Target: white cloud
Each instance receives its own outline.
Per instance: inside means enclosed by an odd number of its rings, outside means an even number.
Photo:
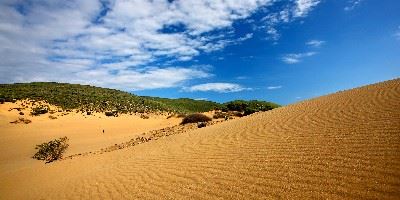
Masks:
[[[297,17],[303,17],[307,15],[313,7],[317,6],[320,2],[319,0],[296,0],[296,4],[297,6],[294,12],[294,16]]]
[[[344,9],[345,11],[349,11],[353,10],[360,5],[363,0],[349,0],[347,3],[346,7]]]
[[[304,53],[292,54],[287,54],[285,55],[281,58],[283,62],[287,63],[288,64],[295,64],[301,62],[303,58],[312,56],[316,54],[316,52],[308,52]]]
[[[248,33],[242,37],[237,37],[232,25],[235,21],[247,18],[260,9],[274,4],[275,0],[217,0],[213,1],[205,0],[185,0],[169,2],[165,0],[101,0],[81,1],[77,0],[63,1],[44,0],[40,1],[31,1],[5,0],[0,2],[0,82],[60,81],[82,83],[86,83],[129,90],[134,89],[147,89],[171,87],[176,87],[188,80],[202,78],[210,75],[208,71],[194,67],[188,68],[173,65],[176,61],[188,61],[205,52],[219,51],[229,45],[237,44],[253,37],[253,33]],[[289,22],[298,17],[304,17],[315,6],[317,1],[292,1],[273,18],[266,19],[270,25],[270,30],[267,34],[275,35],[275,39],[279,39],[279,33],[275,25],[279,22]],[[158,71],[178,75],[170,80],[163,78],[158,78]],[[165,63],[175,67],[165,67]],[[155,66],[155,68],[149,68],[144,66]]]
[[[196,98],[193,100],[203,101],[208,100],[208,98]]]
[[[267,89],[269,90],[273,90],[280,89],[283,87],[280,85],[278,86],[268,86]]]
[[[281,24],[284,24],[292,22],[298,19],[301,19],[307,16],[310,11],[320,3],[320,0],[297,0],[293,1],[288,1],[289,5],[284,6],[283,8],[276,11],[271,12],[261,19],[266,24],[260,27],[265,28],[267,35],[268,40],[276,41],[280,39],[281,35],[279,32],[277,27]]]
[[[326,43],[325,41],[319,40],[311,40],[307,42],[306,41],[306,45],[313,47],[319,47]]]
[[[237,76],[236,79],[238,80],[242,80],[249,79],[249,77],[245,76]]]
[[[249,88],[245,88],[238,84],[230,83],[204,83],[206,84],[202,84],[191,86],[192,87],[183,88],[184,91],[191,92],[201,91],[202,92],[210,91],[222,93],[237,92],[245,90],[252,90]]]

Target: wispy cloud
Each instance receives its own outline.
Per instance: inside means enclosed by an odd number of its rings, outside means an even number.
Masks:
[[[258,28],[265,28],[267,35],[267,39],[275,42],[280,39],[281,35],[278,29],[279,25],[289,23],[294,21],[298,19],[301,19],[307,16],[309,12],[319,4],[321,0],[297,0],[293,1],[288,1],[290,5],[286,5],[281,9],[274,11],[270,12],[269,14],[262,18],[264,25]]]
[[[344,8],[345,11],[349,11],[353,10],[360,5],[363,0],[349,0],[347,3],[347,4]]]
[[[311,41],[307,41],[306,44],[307,45],[313,47],[319,47],[326,43],[325,41],[319,40],[309,40]]]
[[[190,92],[194,92],[198,91],[205,92],[210,91],[222,93],[237,92],[243,91],[246,90],[251,90],[250,88],[246,88],[238,84],[230,83],[204,83],[206,84],[202,84],[191,86],[192,87],[183,88],[184,91]]]
[[[316,54],[316,52],[308,52],[304,53],[292,54],[287,54],[285,55],[281,58],[283,62],[287,63],[288,64],[295,64],[301,62],[303,58],[312,56]]]
[[[280,85],[278,86],[268,86],[267,89],[269,90],[273,90],[280,89],[283,87]]]
[[[297,0],[296,3],[297,6],[295,10],[294,11],[294,16],[297,17],[303,17],[307,15],[313,7],[317,6],[320,2],[319,0]]]
[[[250,78],[246,76],[237,76],[236,79],[239,80],[244,80]]]
[[[400,40],[400,26],[398,26],[397,30],[394,34],[394,37],[398,40]]]

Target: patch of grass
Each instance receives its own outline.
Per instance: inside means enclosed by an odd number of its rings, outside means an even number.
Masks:
[[[203,114],[198,113],[187,115],[185,118],[184,117],[181,123],[182,124],[192,123],[203,122],[207,122],[212,120],[211,118]]]
[[[51,162],[55,160],[61,159],[63,154],[67,149],[69,145],[68,143],[68,139],[67,137],[64,137],[57,139],[37,145],[35,149],[38,149],[38,152],[32,157],[35,159],[42,160],[46,162],[46,163]]]

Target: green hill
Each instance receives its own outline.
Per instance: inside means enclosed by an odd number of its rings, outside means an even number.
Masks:
[[[273,103],[261,101],[235,101],[222,104],[210,101],[187,99],[189,98],[172,99],[153,97],[137,96],[133,94],[119,90],[102,88],[86,85],[49,82],[36,82],[33,83],[0,84],[0,99],[8,101],[24,99],[43,100],[51,104],[59,106],[65,109],[78,109],[82,111],[92,111],[101,112],[113,110],[117,110],[121,113],[146,112],[164,112],[185,113],[206,112],[214,109],[229,110],[235,107],[229,105],[234,104],[247,105],[244,107],[254,109],[257,111],[262,110],[267,110],[280,106]]]

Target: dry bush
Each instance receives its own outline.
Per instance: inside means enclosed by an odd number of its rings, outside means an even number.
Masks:
[[[176,116],[179,118],[183,118],[187,116],[186,114],[181,113]]]
[[[44,106],[37,106],[39,107],[32,108],[32,110],[31,114],[36,116],[39,115],[48,113],[49,109],[48,107]]]
[[[147,115],[142,114],[141,113],[140,118],[145,119],[149,119],[149,116]]]
[[[23,123],[28,124],[32,122],[31,120],[20,117],[20,118],[14,121],[10,122],[11,123],[17,124],[18,123]]]
[[[37,145],[35,149],[38,149],[38,152],[32,157],[35,159],[42,160],[46,162],[47,163],[51,162],[55,160],[61,159],[63,154],[67,149],[69,145],[67,142],[68,142],[68,138],[67,137],[63,137],[63,138],[56,139],[48,142]]]
[[[50,115],[49,118],[52,119],[57,119],[57,117]]]
[[[224,112],[215,112],[215,114],[213,116],[214,119],[226,118],[230,116],[226,113]]]
[[[202,122],[207,122],[212,120],[211,118],[203,114],[197,113],[195,114],[191,114],[187,116],[182,120],[181,124],[193,123]]]

